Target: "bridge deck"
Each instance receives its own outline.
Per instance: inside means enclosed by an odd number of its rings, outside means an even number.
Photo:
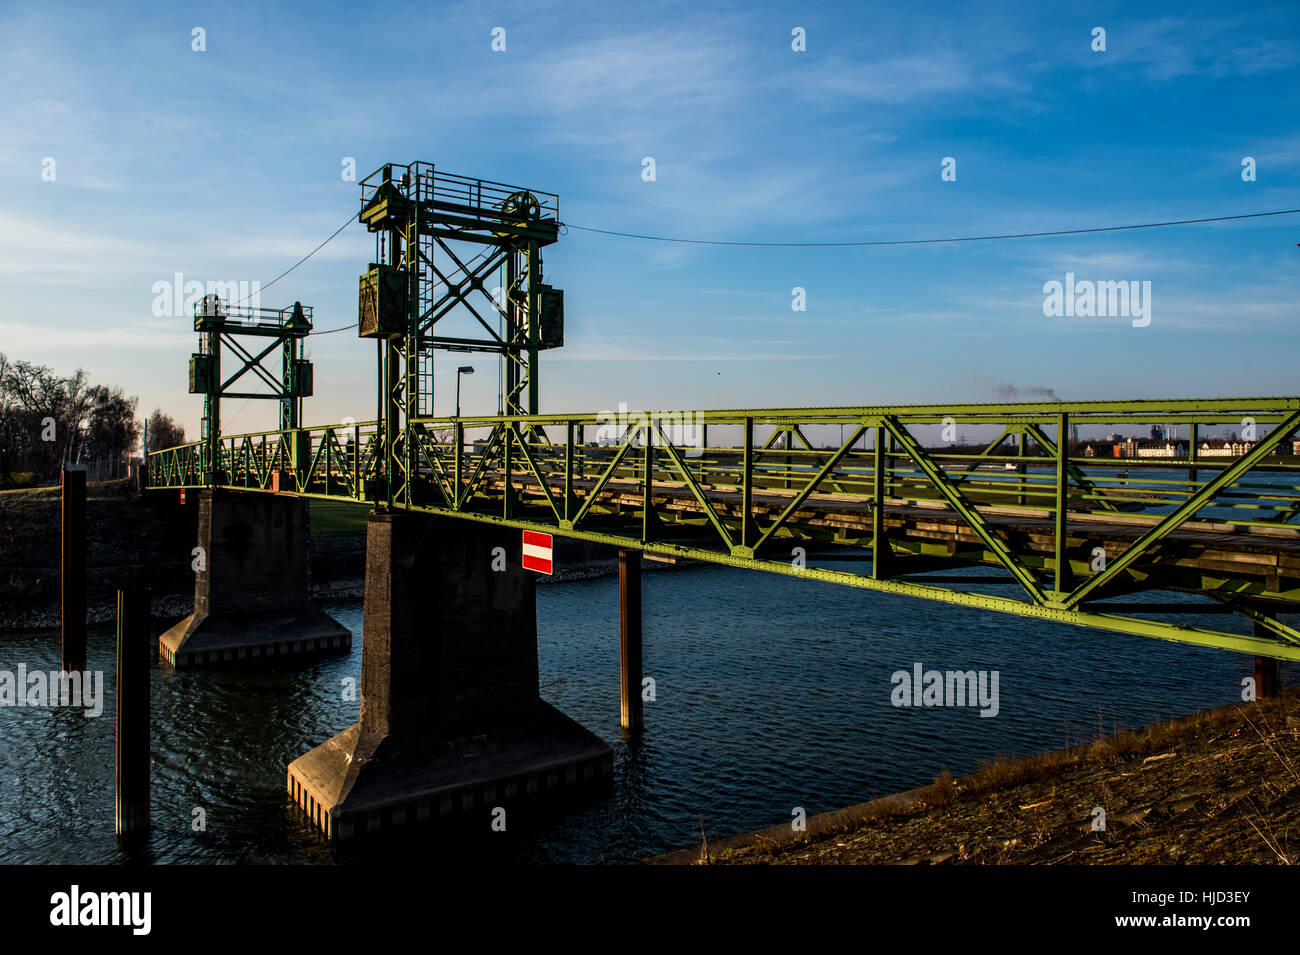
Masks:
[[[1178,590],[1205,592],[1228,580],[1235,594],[1248,584],[1257,596],[1300,601],[1300,527],[1187,522],[1154,546],[1141,574],[1132,578],[1130,589],[1149,589],[1158,585]],[[1000,562],[962,517],[946,506],[886,497],[884,522],[890,545],[897,552],[998,566]],[[873,503],[842,495],[814,493],[788,518],[789,530],[777,534],[788,542],[818,541],[830,545],[871,546]],[[1104,548],[1108,558],[1121,553],[1159,520],[1143,515],[1108,515],[1071,513],[1067,546],[1074,575],[1088,578],[1095,546]],[[1021,553],[1036,556],[1043,570],[1054,567],[1055,523],[1052,511],[980,506],[980,514]],[[653,487],[659,514],[698,524],[705,511],[684,483],[655,483]],[[637,517],[643,506],[640,482],[612,479],[599,498],[615,521]],[[795,495],[794,491],[767,490],[753,492],[753,514],[760,524],[773,522]],[[709,500],[718,515],[738,524],[742,513],[742,492],[705,485]],[[522,483],[517,476],[514,487],[534,506],[546,502],[537,482]],[[595,483],[593,479],[574,480],[574,494],[584,501]],[[499,474],[489,481],[499,495],[505,483]],[[1151,580],[1153,568],[1158,568],[1160,580]]]
[[[1300,427],[1300,397],[1278,398],[795,409],[411,420],[389,442],[379,421],[238,436],[150,454],[148,483],[155,487],[222,487],[366,502],[550,532],[663,555],[675,555],[1045,619],[1299,660],[1300,634],[1280,614],[1300,612],[1300,462],[1289,442]],[[1255,636],[1204,630],[1115,612],[1107,600],[1142,591],[1173,591],[1206,597],[1195,609],[1228,609],[1255,623]],[[1187,428],[1192,440],[1166,460],[1139,459],[1133,444],[1126,459],[1088,458],[1074,436],[1080,427],[1154,433]],[[963,566],[980,568],[990,584],[1011,583],[1010,597],[927,585],[910,578]],[[917,436],[937,427],[954,432],[956,423],[1001,434],[983,449],[927,448]],[[1198,428],[1247,428],[1252,439],[1227,450],[1197,442]]]

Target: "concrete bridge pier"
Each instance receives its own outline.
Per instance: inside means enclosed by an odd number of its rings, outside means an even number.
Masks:
[[[195,612],[159,637],[160,654],[167,663],[178,668],[227,664],[350,651],[351,632],[310,602],[307,501],[301,498],[218,489],[199,492],[198,552],[195,556]]]
[[[288,792],[329,839],[341,840],[459,816],[465,825],[492,832],[494,821],[509,825],[514,807],[543,803],[564,805],[609,788],[613,774],[611,746],[539,698],[534,576],[520,567],[522,544],[519,531],[479,522],[401,512],[371,514],[368,524],[361,709],[360,722],[289,764]],[[493,559],[496,548],[505,548],[505,567]]]

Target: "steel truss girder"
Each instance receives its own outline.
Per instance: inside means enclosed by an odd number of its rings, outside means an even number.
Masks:
[[[1283,623],[1277,616],[1268,614],[1252,606],[1246,601],[1211,591],[1210,596],[1231,610],[1252,620],[1259,625],[1296,645],[1300,647],[1300,631]]]
[[[1026,591],[1036,603],[1043,604],[1046,598],[1041,586],[1031,573],[1011,551],[1009,546],[987,523],[981,514],[961,492],[954,481],[948,479],[895,416],[884,416],[883,426],[902,447],[904,451],[922,470],[956,512],[962,516],[978,536]]]
[[[1300,634],[1277,616],[1300,603],[1295,581],[1212,580],[1215,570],[1167,571],[1144,559],[1156,545],[1263,461],[1274,446],[1300,425],[1296,399],[1254,399],[1249,406],[1258,422],[1270,417],[1275,429],[1250,453],[1233,461],[1194,463],[1214,478],[1184,485],[1186,500],[1167,517],[1124,517],[1148,526],[1121,554],[1066,594],[1024,587],[1050,571],[1054,557],[1042,549],[1023,552],[984,516],[991,508],[972,497],[981,485],[1008,487],[972,474],[981,458],[991,458],[1013,428],[1033,435],[1053,457],[1011,459],[1055,468],[1037,475],[1039,494],[1061,499],[1061,482],[1080,484],[1055,445],[1029,420],[1056,406],[1002,416],[1003,434],[972,460],[921,447],[910,427],[932,415],[904,407],[883,415],[865,407],[830,416],[805,409],[777,409],[759,414],[699,413],[698,418],[742,429],[744,448],[704,448],[697,465],[672,439],[665,414],[648,414],[624,431],[616,446],[592,447],[581,440],[586,427],[602,423],[597,415],[512,415],[412,422],[407,491],[399,507],[551,532],[655,553],[782,573],[1024,616],[1287,659],[1300,655]],[[229,487],[267,491],[274,471],[288,472],[286,486],[310,498],[363,500],[377,459],[388,452],[377,422],[223,439],[220,457]],[[1223,603],[1280,638],[1250,637],[1154,621],[1112,612],[1091,601],[1132,589],[1183,590],[1196,579],[1204,582],[1196,591]],[[870,575],[811,566],[801,570],[761,554],[777,538],[875,547]],[[957,516],[973,535],[949,544],[910,537],[892,541],[901,555],[887,571],[879,562],[892,543],[883,534],[885,510],[895,505]],[[924,567],[963,566],[995,559],[1028,594],[1029,600],[993,596],[897,577]],[[199,486],[198,445],[150,453],[150,486]],[[821,511],[840,498],[870,507],[869,534],[857,524],[847,533],[808,523],[813,494]],[[1256,493],[1249,484],[1235,488],[1229,506],[1286,509],[1294,498],[1273,484]],[[816,451],[804,431],[806,426],[851,424],[848,441]],[[464,459],[466,430],[491,428],[487,442],[468,464]],[[1068,500],[1070,507],[1101,516],[1103,493]],[[1237,399],[1207,402],[1199,418],[1220,414]],[[1259,517],[1249,523],[1265,536],[1289,533]],[[1002,507],[1001,512],[1051,517],[1051,509]],[[874,450],[853,448],[869,428],[877,430]],[[564,447],[550,445],[545,426],[564,428]],[[1097,416],[1125,415],[1111,406],[1095,409]],[[753,436],[760,425],[774,429],[766,441]],[[1087,573],[1080,562],[1071,560],[1078,579]],[[1086,533],[1086,523],[1075,523],[1073,537]],[[1157,462],[1182,469],[1188,461]],[[954,458],[952,473],[939,463]],[[340,438],[350,434],[350,452]]]
[[[419,329],[422,340],[426,338],[434,325],[453,310],[457,304],[464,305],[489,334],[490,339],[480,342],[470,339],[463,340],[468,344],[482,344],[486,346],[498,346],[507,344],[470,303],[470,293],[477,290],[491,300],[491,296],[483,284],[483,280],[502,265],[512,250],[507,247],[498,248],[482,262],[471,268],[465,265],[446,244],[438,239],[438,245],[456,264],[465,276],[455,283],[438,269],[430,258],[419,252],[420,258],[438,278],[446,289],[443,295],[431,304],[419,317]],[[499,310],[493,301],[494,311]]]
[[[1265,438],[1233,464],[1222,471],[1174,511],[1149,530],[1112,561],[1108,561],[1106,569],[1075,588],[1062,603],[1065,608],[1072,608],[1091,593],[1101,588],[1120,574],[1148,548],[1187,521],[1212,500],[1219,492],[1232,484],[1269,454],[1279,441],[1291,434],[1300,423],[1300,412],[1293,412]]]
[[[1057,444],[1049,439],[1038,424],[1027,424],[1022,434],[1030,434],[1045,452],[1048,458],[1055,459],[1058,454]],[[1073,463],[1067,463],[1069,477],[1077,484],[1088,492],[1094,494],[1098,493],[1096,484],[1090,480],[1079,466]],[[1099,497],[1099,503],[1103,510],[1114,511],[1118,509],[1113,502],[1106,499],[1103,492]],[[1068,442],[1068,436],[1062,435],[1059,440]]]
[[[937,602],[1009,614],[1029,618],[1285,660],[1300,661],[1300,647],[1249,636],[1123,616],[1063,609],[1013,599],[931,586],[819,568],[798,569],[789,562],[756,559],[663,542],[641,542],[623,535],[542,525],[536,521],[424,506],[411,510],[525,530],[543,529],[564,536],[669,557],[695,559],[709,563],[811,579],[869,590],[921,598]]]

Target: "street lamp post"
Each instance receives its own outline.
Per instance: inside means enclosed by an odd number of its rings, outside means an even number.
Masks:
[[[471,366],[460,366],[457,370],[457,386],[456,409],[456,416],[458,419],[461,415],[460,391],[461,376],[465,374],[473,374],[475,369]]]

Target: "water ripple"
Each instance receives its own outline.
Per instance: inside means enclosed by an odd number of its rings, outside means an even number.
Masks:
[[[615,746],[615,781],[610,798],[491,851],[502,861],[543,862],[619,861],[699,843],[701,824],[710,838],[790,821],[797,806],[812,814],[927,783],[945,769],[962,774],[999,755],[1020,755],[1055,747],[1235,700],[1250,658],[1120,635],[1102,634],[810,581],[723,568],[698,568],[645,575],[645,675],[655,680],[656,700],[645,704],[647,728],[640,740],[626,740],[618,725],[618,582],[606,577],[538,589],[539,669],[543,696]],[[0,707],[0,863],[327,863],[374,857],[374,852],[335,851],[322,842],[284,795],[285,768],[290,761],[358,720],[359,702],[343,699],[344,680],[360,682],[362,609],[357,601],[328,609],[355,634],[352,654],[273,672],[153,672],[153,829],[143,850],[124,851],[113,834],[113,631],[93,627],[88,644],[91,666],[105,672],[105,713],[88,720],[79,711]],[[892,674],[918,663],[926,669],[999,671],[999,713],[982,719],[976,708],[894,707]],[[58,669],[57,632],[0,635],[0,669]],[[381,858],[447,856],[463,850],[413,838],[377,851]]]

